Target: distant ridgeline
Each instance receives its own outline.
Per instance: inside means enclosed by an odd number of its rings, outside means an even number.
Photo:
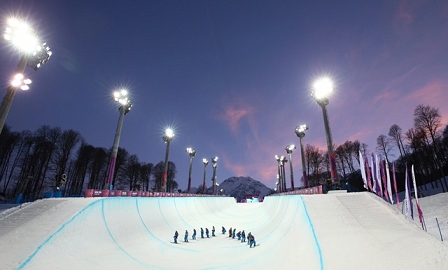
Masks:
[[[260,182],[249,177],[245,177],[239,176],[241,177],[232,177],[225,180],[219,184],[218,194],[220,195],[222,194],[228,196],[234,197],[239,202],[246,199],[246,195],[251,194],[258,194],[260,199],[261,199],[270,194],[275,192],[274,190],[269,188]],[[211,194],[212,192],[212,186],[206,190],[206,193]]]

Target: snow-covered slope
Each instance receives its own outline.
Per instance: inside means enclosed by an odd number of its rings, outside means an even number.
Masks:
[[[310,269],[445,269],[448,264],[448,246],[436,238],[420,229],[384,201],[371,193],[339,193],[320,195],[266,197],[262,204],[237,204],[232,197],[192,197],[158,198],[121,197],[99,199],[63,198],[61,203],[56,203],[50,208],[43,208],[36,202],[36,209],[41,209],[41,214],[14,229],[0,235],[0,260],[4,269]],[[253,233],[259,246],[250,249],[247,245],[220,233],[222,226],[231,227]],[[209,228],[214,225],[218,236],[195,240],[186,243],[182,241],[185,229],[189,231],[191,237],[192,229]],[[15,214],[0,220],[0,226],[14,221]],[[179,231],[179,244],[173,244],[173,233]],[[35,207],[32,203],[27,208]]]

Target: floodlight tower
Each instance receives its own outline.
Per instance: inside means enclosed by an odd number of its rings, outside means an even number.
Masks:
[[[212,158],[213,175],[212,179],[213,183],[213,195],[216,195],[216,169],[218,165],[217,164],[218,157],[216,156]]]
[[[167,178],[168,164],[168,160],[170,147],[170,143],[174,137],[174,133],[172,129],[168,128],[167,128],[163,137],[164,142],[167,144],[166,151],[165,160],[165,164],[163,176],[162,181],[162,190],[163,192],[167,192]]]
[[[287,145],[285,149],[287,154],[289,155],[290,165],[290,173],[291,187],[291,191],[295,190],[294,189],[294,179],[293,174],[292,157],[292,153],[295,148],[296,150],[296,146],[293,144],[289,144],[291,145]]]
[[[281,156],[280,159],[281,166],[283,179],[282,185],[283,184],[282,189],[285,193],[287,191],[286,184],[286,177],[285,168],[284,164],[289,161],[283,156]]]
[[[12,44],[22,55],[14,76],[15,80],[21,80],[23,81],[17,85],[13,83],[9,86],[0,106],[0,134],[1,134],[14,98],[17,90],[19,87],[23,90],[28,90],[26,86],[21,87],[23,84],[27,84],[25,80],[22,80],[26,66],[30,67],[37,71],[43,64],[47,63],[52,53],[46,43],[40,43],[38,37],[35,35],[35,31],[24,22],[14,19],[9,19],[4,34],[4,39]],[[29,85],[31,81],[27,80]]]
[[[282,176],[281,163],[280,156],[276,155],[275,154],[275,158],[277,162],[278,168],[277,180],[277,184],[278,188],[277,187],[278,192],[280,192],[281,194],[283,185],[282,182]]]
[[[203,186],[203,192],[201,193],[205,194],[206,184],[206,166],[207,166],[209,162],[208,160],[204,158],[203,160],[204,168]]]
[[[328,78],[322,78],[318,80],[313,84],[312,98],[314,98],[318,105],[320,105],[322,109],[323,115],[324,124],[326,132],[326,136],[328,152],[330,161],[331,175],[331,179],[332,183],[338,182],[338,179],[336,167],[336,163],[332,140],[331,132],[329,124],[328,114],[326,109],[326,105],[328,105],[329,101],[328,97],[333,90],[333,82]]]
[[[307,179],[305,157],[303,145],[303,143],[302,141],[305,136],[305,131],[308,130],[308,126],[306,124],[302,124],[302,125],[296,127],[295,132],[298,137],[299,137],[300,141],[301,158],[302,162],[303,181],[305,189],[307,186],[308,188],[308,183]]]
[[[123,126],[124,116],[128,114],[132,107],[132,104],[128,96],[128,91],[125,89],[123,89],[113,92],[113,98],[115,102],[119,104],[119,118],[114,139],[111,156],[108,169],[106,181],[104,188],[105,189],[113,190],[113,185],[114,173],[117,156],[122,127]]]
[[[188,147],[190,148],[186,148],[186,151],[189,155],[190,159],[189,166],[189,172],[188,185],[187,189],[188,193],[190,193],[191,185],[191,180],[192,166],[192,162],[194,157],[196,153],[196,150],[192,149],[194,148]]]

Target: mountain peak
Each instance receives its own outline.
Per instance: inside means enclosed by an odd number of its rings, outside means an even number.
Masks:
[[[218,194],[223,194],[227,196],[235,197],[238,202],[246,198],[246,194],[258,194],[262,198],[272,193],[274,191],[267,187],[262,183],[248,176],[234,176],[225,180],[219,184],[218,190]],[[212,189],[211,187],[207,189],[207,193],[211,193]]]

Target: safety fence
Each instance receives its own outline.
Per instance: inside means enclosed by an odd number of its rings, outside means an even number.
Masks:
[[[280,193],[272,194],[273,196],[280,195],[297,195],[322,194],[324,193],[323,186],[324,185],[319,185],[321,186],[317,186],[299,189],[291,191],[284,192]]]
[[[163,192],[141,191],[134,191],[112,190],[107,190],[87,189],[85,192],[85,198],[94,197],[208,197],[212,196],[216,197],[220,197],[223,195],[215,195],[199,194],[179,193]]]

